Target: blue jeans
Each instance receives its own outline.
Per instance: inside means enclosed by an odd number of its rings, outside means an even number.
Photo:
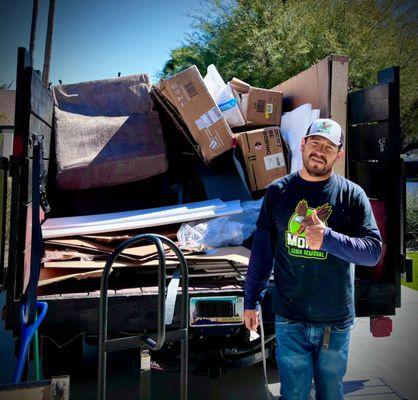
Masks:
[[[304,400],[309,399],[312,386],[312,379],[314,379],[316,396],[316,400],[343,400],[343,387],[342,380],[346,372],[348,360],[348,352],[350,336],[350,327],[343,329],[333,326],[331,329],[328,349],[323,348],[324,327],[289,320],[280,316],[276,316],[275,326],[277,345],[277,350],[276,354],[281,384],[281,395],[283,400]]]

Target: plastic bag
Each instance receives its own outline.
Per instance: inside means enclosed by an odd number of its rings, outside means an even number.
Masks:
[[[245,122],[232,91],[232,88],[226,84],[213,64],[208,67],[206,76],[204,78],[204,82],[209,92],[214,100],[220,108],[226,121],[230,127],[245,125]]]
[[[255,201],[240,202],[244,212],[237,214],[205,220],[195,221],[183,223],[177,232],[180,248],[195,251],[203,251],[215,248],[240,245],[253,234],[256,228],[256,223],[261,207],[262,199]]]

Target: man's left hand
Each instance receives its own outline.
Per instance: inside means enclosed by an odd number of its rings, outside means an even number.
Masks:
[[[311,225],[305,228],[305,236],[307,240],[308,246],[311,250],[319,250],[322,246],[324,234],[326,226],[323,221],[321,221],[317,215],[316,209],[314,210],[311,216],[314,223],[314,225]]]

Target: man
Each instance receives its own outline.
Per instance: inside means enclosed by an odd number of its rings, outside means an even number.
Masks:
[[[260,294],[265,289],[273,267],[274,269],[277,356],[281,385],[282,400],[308,400],[313,378],[315,383],[316,399],[333,400],[343,399],[342,380],[347,367],[350,330],[354,317],[353,264],[376,265],[381,253],[381,238],[367,196],[359,186],[333,172],[333,164],[344,157],[342,129],[339,124],[329,119],[318,119],[312,123],[301,145],[303,164],[302,170],[275,181],[268,187],[258,221],[246,281],[244,321],[248,330],[256,330],[258,323]]]

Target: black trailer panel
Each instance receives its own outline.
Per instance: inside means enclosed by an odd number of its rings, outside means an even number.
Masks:
[[[379,84],[371,88],[360,90],[349,94],[348,101],[349,124],[348,129],[348,164],[349,178],[361,186],[369,197],[381,203],[386,213],[378,223],[382,224],[387,234],[383,246],[383,261],[379,271],[369,267],[356,266],[356,316],[366,316],[393,315],[396,307],[400,307],[400,273],[404,271],[405,259],[404,226],[405,216],[405,183],[403,161],[400,156],[399,74],[399,67],[393,67],[382,71],[378,74]]]

